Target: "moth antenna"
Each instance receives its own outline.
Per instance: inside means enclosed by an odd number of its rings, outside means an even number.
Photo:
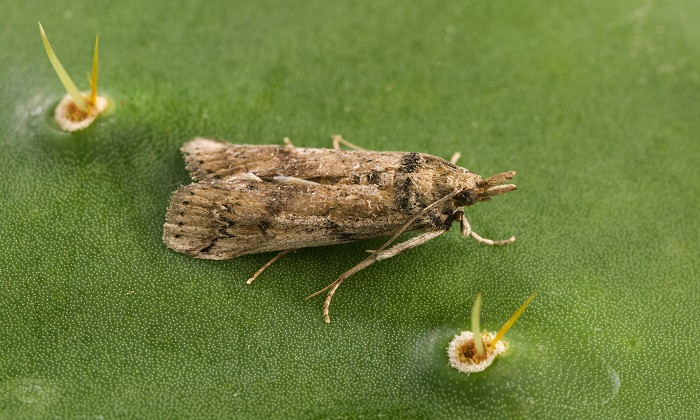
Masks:
[[[90,83],[91,89],[90,104],[94,106],[96,102],[97,95],[98,75],[98,35],[96,35],[96,39],[95,44],[93,59],[91,80]]]
[[[423,209],[417,214],[406,222],[395,234],[380,247],[374,252],[377,253],[383,250],[387,247],[393,242],[404,232],[410,227],[412,223],[419,218],[419,217],[427,212],[427,210],[435,206],[456,196],[460,191],[455,189],[454,191],[439,199],[435,201]]]
[[[380,247],[364,260],[349,270],[344,273],[337,279],[325,287],[307,296],[305,300],[312,298],[330,289],[329,296],[324,305],[324,312],[327,314],[330,298],[342,282],[349,276],[374,263],[379,255],[384,250],[404,232],[410,227],[412,223],[431,208],[439,204],[452,198],[461,192],[455,189],[454,191],[435,201],[423,209],[417,214],[410,219],[388,240]],[[326,314],[326,322],[329,324],[330,320]]]
[[[460,191],[456,190],[451,193],[437,200],[425,208],[407,222],[388,240],[380,247],[376,250],[372,250],[371,249],[371,254],[376,255],[378,254],[386,248],[400,236],[404,232],[408,229],[413,222],[430,208],[457,195]],[[320,294],[333,287],[337,282],[336,280],[325,287],[317,291],[312,294],[307,296],[304,300],[309,299]],[[368,259],[372,257],[371,255]],[[367,252],[370,252],[368,249]]]
[[[333,281],[333,282],[329,284],[323,288],[305,297],[304,300],[307,300],[312,298],[328,290],[335,285],[336,281]]]
[[[480,320],[481,298],[480,292],[476,297],[473,305],[472,312],[471,323],[474,340],[474,344],[476,351],[479,356],[483,356],[485,353],[484,345],[481,336]]]
[[[80,92],[79,90],[62,65],[51,46],[46,36],[44,29],[40,22],[38,22],[43,43],[48,57],[55,71],[63,85],[73,100],[76,106],[83,112],[88,113],[89,109],[87,102]]]
[[[497,343],[513,325],[522,314],[537,294],[535,291],[520,307],[510,318],[503,326],[498,332],[494,338],[489,344],[489,349],[493,349]]]

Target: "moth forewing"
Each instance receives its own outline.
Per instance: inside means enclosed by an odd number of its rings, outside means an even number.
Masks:
[[[241,255],[342,243],[363,239],[389,235],[401,226],[404,220],[397,211],[394,203],[387,198],[380,199],[388,193],[367,185],[338,185],[334,186],[312,183],[283,183],[238,179],[226,181],[204,181],[179,188],[173,195],[166,217],[164,238],[167,245],[177,251],[200,258],[215,259],[227,259]]]
[[[344,278],[379,260],[388,258],[427,241],[449,229],[455,219],[468,224],[461,208],[508,191],[513,185],[498,187],[515,174],[505,173],[483,180],[479,175],[429,154],[354,150],[299,148],[288,143],[283,146],[236,145],[204,138],[196,138],[182,146],[188,171],[196,182],[174,191],[167,213],[163,239],[171,249],[199,258],[226,259],[241,255],[344,243],[364,239],[392,236],[391,242],[403,231],[420,230],[425,234],[386,250],[388,243],[330,285],[324,312],[327,323],[330,298]],[[485,243],[489,242],[469,230],[471,235]]]

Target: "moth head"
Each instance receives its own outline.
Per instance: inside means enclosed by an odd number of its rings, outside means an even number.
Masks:
[[[492,196],[501,195],[516,189],[516,185],[507,183],[515,176],[516,171],[508,171],[491,176],[484,180],[479,180],[476,184],[476,189],[473,184],[456,194],[455,199],[459,207],[466,206],[470,206],[477,202],[484,201],[490,201]]]

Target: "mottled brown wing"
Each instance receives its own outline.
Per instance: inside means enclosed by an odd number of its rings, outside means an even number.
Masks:
[[[250,172],[263,179],[278,176],[288,176],[323,184],[335,184],[390,185],[394,179],[395,172],[405,165],[407,156],[421,156],[442,160],[435,157],[413,153],[354,151],[327,149],[301,148],[287,146],[261,145],[239,145],[203,138],[195,138],[184,145],[181,149],[185,156],[187,168],[194,180],[227,180],[239,178]]]
[[[383,190],[375,185],[337,185],[281,183],[247,180],[220,181],[214,180],[182,186],[173,195],[166,216],[163,239],[168,246],[176,251],[200,258],[215,259],[226,259],[242,255],[272,251],[343,243],[361,239],[391,235],[407,221],[408,217],[399,210],[391,191]],[[417,223],[416,228],[422,227]]]

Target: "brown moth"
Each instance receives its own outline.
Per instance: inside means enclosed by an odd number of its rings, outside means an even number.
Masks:
[[[459,221],[462,235],[468,235],[487,245],[503,245],[513,242],[515,238],[499,241],[483,238],[471,230],[462,208],[517,189],[515,185],[506,183],[516,174],[513,170],[485,178],[454,164],[459,157],[456,153],[451,162],[429,154],[417,153],[365,151],[334,135],[334,149],[297,148],[286,138],[284,146],[266,145],[239,145],[203,138],[195,138],[182,146],[188,171],[195,182],[179,188],[173,193],[166,215],[163,238],[166,245],[174,250],[194,257],[217,260],[264,252],[281,251],[249,279],[249,284],[266,268],[283,255],[301,248],[345,243],[368,238],[391,237],[385,244],[327,286],[309,297],[329,290],[324,306],[324,320],[330,323],[329,306],[333,295],[343,280],[375,262],[386,259],[433,239],[449,229],[454,221]],[[402,232],[417,230],[421,234],[388,248]],[[340,143],[359,150],[340,150]]]

